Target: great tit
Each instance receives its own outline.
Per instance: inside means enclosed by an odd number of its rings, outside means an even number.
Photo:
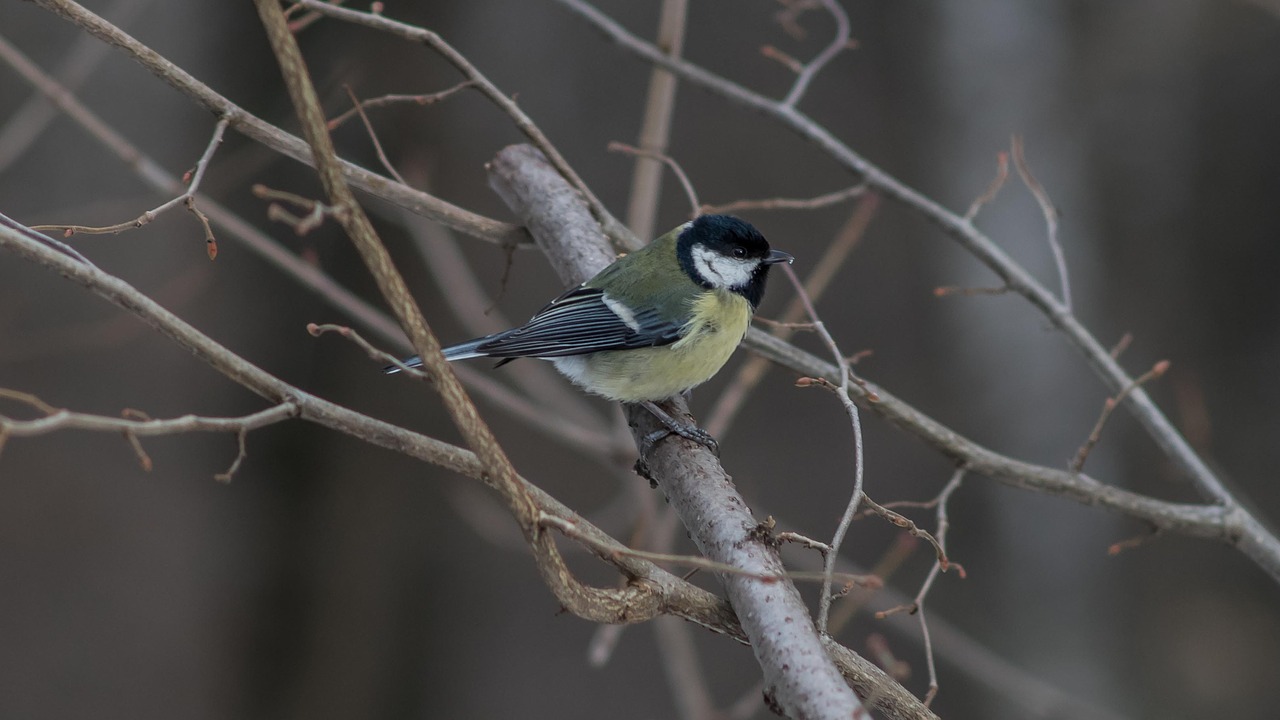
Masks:
[[[753,225],[730,215],[703,215],[670,231],[639,250],[621,257],[588,281],[554,299],[524,325],[443,349],[447,361],[478,357],[500,357],[499,366],[522,356],[546,359],[574,383],[589,392],[611,400],[644,405],[671,431],[715,448],[714,441],[702,430],[677,422],[653,403],[688,391],[711,378],[723,366],[744,337],[754,311],[761,301],[770,265],[794,260],[791,255],[773,249]],[[403,361],[408,367],[421,367],[418,356]],[[385,372],[398,372],[394,365]]]

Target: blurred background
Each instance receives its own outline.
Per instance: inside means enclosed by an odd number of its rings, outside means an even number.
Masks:
[[[117,435],[76,432],[9,440],[0,457],[0,718],[679,717],[653,625],[627,628],[604,668],[587,662],[596,627],[559,611],[498,503],[472,482],[297,421],[251,433],[244,462],[229,485],[213,481],[237,455],[233,435],[196,434],[146,439],[150,473]],[[1030,164],[1058,207],[1077,314],[1105,346],[1133,334],[1122,361],[1135,376],[1165,358],[1173,367],[1148,390],[1206,459],[1264,520],[1280,519],[1280,372],[1280,203],[1280,6],[1264,2],[1120,0],[1115,2],[974,0],[967,2],[846,2],[857,44],[816,79],[800,107],[876,164],[958,212],[986,188],[1013,133],[1024,136]],[[933,708],[943,717],[1273,718],[1280,693],[1280,587],[1242,555],[1219,544],[1166,535],[1112,558],[1108,546],[1148,532],[1139,522],[970,476],[951,500],[949,548],[969,577],[941,576],[928,597],[941,689]],[[953,429],[1013,458],[1064,468],[1091,428],[1108,393],[1079,356],[1027,303],[1013,296],[934,296],[936,286],[993,286],[995,277],[915,213],[885,201],[819,308],[844,351],[874,350],[858,370]],[[198,222],[177,210],[140,229],[68,242],[255,364],[311,392],[392,422],[457,442],[435,395],[401,378],[390,378],[349,342],[306,335],[306,322],[358,323],[270,266],[218,227],[220,255],[210,263]],[[605,148],[637,139],[650,71],[554,2],[386,2],[387,15],[436,30],[520,103],[615,214],[625,214],[634,159]],[[155,416],[248,414],[264,404],[105,301],[14,255],[0,255],[0,386],[33,393],[55,406],[114,416],[131,407]],[[725,464],[759,515],[816,538],[830,537],[851,486],[850,437],[839,403],[772,369],[721,442]],[[0,211],[26,223],[111,225],[167,200],[65,115],[41,120],[43,102],[9,65],[0,66]],[[215,119],[131,61],[31,3],[0,3],[0,33],[162,167],[180,176],[205,150]],[[818,151],[765,118],[681,84],[669,146],[706,202],[825,194],[857,182]],[[85,4],[254,114],[296,132],[297,124],[250,4],[113,0]],[[370,111],[391,160],[443,198],[493,218],[512,218],[487,185],[484,162],[521,137],[508,119],[473,91],[436,104]],[[689,59],[770,96],[784,95],[793,76],[759,51],[766,44],[806,60],[829,42],[834,26],[822,11],[802,15],[803,39],[783,31],[773,0],[692,0],[684,52]],[[206,174],[203,192],[380,307],[360,260],[332,223],[304,237],[268,220],[253,183],[318,197],[312,171],[230,132]],[[523,474],[623,540],[662,501],[638,476],[586,459],[483,400],[480,405]],[[331,116],[349,108],[344,82],[360,96],[443,91],[459,76],[430,50],[327,19],[299,36]],[[878,501],[931,499],[952,475],[949,464],[913,438],[865,413],[867,492]],[[1094,478],[1165,500],[1201,501],[1129,416],[1117,412],[1087,466]],[[870,615],[916,593],[933,559],[920,545],[838,636],[861,653],[876,633],[911,670],[905,686],[922,695],[928,683],[916,619],[877,620]],[[499,312],[520,321],[560,290],[537,252],[514,253],[460,236],[455,240]],[[1014,176],[976,223],[1049,287],[1058,287],[1039,207]],[[374,200],[375,218],[442,340],[469,338],[414,245],[426,235],[448,246],[438,231]],[[813,212],[745,212],[805,277],[855,207],[850,202]],[[759,691],[750,650],[695,628],[691,634],[712,699],[721,708]],[[870,568],[893,550],[901,532],[874,518],[858,521],[845,544],[849,559]],[[600,1],[597,6],[639,35],[654,37],[659,2]],[[343,156],[376,169],[368,135],[353,121],[334,133]],[[688,216],[683,192],[668,178],[656,226],[667,229]],[[694,414],[706,415],[742,357],[692,398]],[[761,314],[778,315],[792,294],[776,277]],[[617,582],[608,569],[580,557],[575,566],[594,583]],[[590,399],[593,414],[616,419],[616,409]],[[930,510],[911,515],[932,529]],[[31,415],[10,402],[0,413]]]

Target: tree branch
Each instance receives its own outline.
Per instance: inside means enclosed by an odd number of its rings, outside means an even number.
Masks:
[[[0,224],[0,247],[45,267],[82,286],[137,317],[234,382],[274,403],[288,403],[297,408],[298,418],[444,468],[493,487],[475,455],[469,451],[358,413],[310,394],[275,377],[223,347],[122,280],[87,263],[81,262],[31,237],[35,231],[20,232]],[[526,479],[515,477],[538,511],[573,524],[577,532],[591,541],[583,545],[632,580],[625,590],[648,599],[637,602],[612,602],[594,619],[600,622],[627,623],[648,619],[641,609],[671,614],[743,642],[747,639],[728,603],[641,558],[633,557],[626,547]],[[873,667],[867,668],[848,650],[837,661],[843,674],[863,693],[876,696],[875,707],[893,720],[920,720],[934,717],[910,695]]]
[[[789,581],[766,582],[746,575],[719,574],[765,675],[766,693],[790,717],[858,717],[864,710],[824,651],[819,635],[795,586]],[[659,484],[704,556],[760,577],[786,573],[776,549],[758,530],[759,525],[712,453],[696,443],[673,438],[652,448],[646,458],[651,476]],[[539,151],[529,146],[512,146],[502,150],[489,166],[491,185],[526,224],[538,245],[544,248],[565,285],[580,284],[610,263],[613,256],[582,201]],[[625,406],[638,446],[646,435],[660,428],[656,418],[639,406]],[[681,399],[671,404],[680,414],[688,414]]]
[[[629,52],[737,104],[770,117],[789,130],[818,146],[839,165],[862,177],[866,185],[915,210],[935,224],[1041,312],[1080,352],[1112,392],[1119,392],[1134,382],[1107,351],[1059,300],[974,225],[874,165],[794,107],[766,97],[682,59],[669,57],[583,0],[556,0]],[[1127,405],[1165,454],[1185,473],[1202,496],[1220,507],[1199,508],[1200,521],[1186,524],[1208,532],[1202,523],[1209,518],[1222,531],[1218,536],[1237,546],[1275,578],[1280,581],[1280,541],[1243,507],[1180,435],[1143,389],[1139,388],[1129,394]],[[780,357],[796,356],[754,329],[747,338],[750,347],[759,350],[770,346]],[[1105,500],[1097,493],[1074,488],[1070,494],[1080,500],[1115,507],[1110,487]],[[1033,483],[1037,487],[1068,487],[1055,481],[1049,484]],[[1011,479],[1006,467],[1001,477]],[[984,472],[971,463],[971,469]]]
[[[312,164],[312,157],[306,142],[252,115],[109,22],[70,0],[32,0],[38,5],[70,21],[96,37],[123,50],[162,80],[219,117],[227,119],[231,128],[275,151],[305,164]],[[529,242],[528,236],[518,227],[484,217],[345,161],[339,161],[345,178],[360,189],[417,214],[433,219],[470,236],[496,243],[511,245]]]

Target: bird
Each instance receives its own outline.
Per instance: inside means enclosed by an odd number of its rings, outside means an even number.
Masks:
[[[495,368],[522,356],[549,360],[559,372],[585,391],[614,401],[643,405],[665,426],[646,438],[641,450],[671,433],[699,442],[718,454],[716,440],[698,427],[677,421],[655,404],[688,391],[714,377],[741,342],[764,292],[770,266],[795,260],[792,255],[771,248],[764,236],[748,222],[730,215],[706,214],[684,223],[640,249],[622,256],[590,279],[555,298],[521,326],[444,348],[443,355],[449,361],[480,357],[500,358]],[[421,359],[415,356],[402,361],[409,368],[421,367]],[[400,366],[387,366],[385,373],[399,372]]]

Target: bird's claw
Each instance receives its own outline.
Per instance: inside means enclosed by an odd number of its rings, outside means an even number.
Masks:
[[[648,453],[659,441],[668,436],[674,434],[702,445],[719,458],[720,452],[718,443],[714,437],[704,430],[696,426],[678,423],[674,423],[643,436],[641,441],[640,456],[642,460],[647,457]]]

